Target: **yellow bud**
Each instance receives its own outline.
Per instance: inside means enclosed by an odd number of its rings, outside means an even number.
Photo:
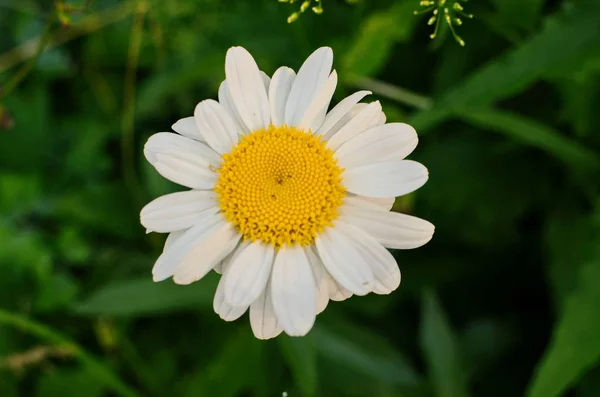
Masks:
[[[311,0],[307,0],[303,2],[300,8],[300,10],[302,13],[306,11],[306,9],[308,9],[311,3]]]
[[[315,14],[319,15],[323,13],[323,9],[322,6],[318,5],[320,6],[316,6],[312,8],[312,10]]]
[[[299,14],[296,12],[292,14],[287,18],[287,23],[291,23],[295,21],[299,18]]]

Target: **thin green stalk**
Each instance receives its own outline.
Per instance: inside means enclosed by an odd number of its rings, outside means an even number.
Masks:
[[[86,367],[91,375],[111,389],[120,396],[127,397],[142,397],[127,385],[105,365],[91,354],[87,352],[75,342],[58,331],[21,315],[0,309],[0,324],[8,325],[52,343],[56,344],[69,346],[70,352]]]
[[[136,3],[136,12],[134,22],[132,26],[128,56],[127,68],[124,85],[124,107],[122,119],[121,151],[124,173],[124,180],[138,205],[144,200],[136,170],[135,163],[134,131],[135,111],[136,78],[145,17],[148,9],[148,6],[145,0],[138,0]]]
[[[44,31],[39,41],[32,58],[24,65],[19,70],[7,83],[0,92],[0,100],[6,98],[23,80],[29,73],[37,62],[46,45],[50,42],[52,35],[52,28],[54,24],[55,14],[53,13],[49,18],[44,29]]]
[[[57,33],[55,38],[44,48],[45,51],[84,35],[89,34],[112,24],[122,20],[130,15],[136,10],[128,3],[105,9],[85,16],[77,24],[73,24],[67,31]],[[33,57],[42,37],[36,37],[22,43],[10,50],[0,55],[0,73],[1,73]]]
[[[403,88],[384,82],[370,78],[361,76],[350,78],[350,83],[360,88],[367,89],[383,97],[400,102],[408,106],[420,109],[428,109],[432,107],[433,103],[432,99]]]

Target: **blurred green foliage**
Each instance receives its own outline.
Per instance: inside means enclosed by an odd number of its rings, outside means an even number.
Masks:
[[[203,396],[336,396],[413,397],[600,396],[600,195],[600,117],[600,1],[484,0],[467,4],[476,17],[460,28],[467,47],[458,47],[441,24],[438,40],[430,41],[426,17],[413,16],[418,0],[326,1],[323,15],[308,13],[291,25],[285,18],[298,7],[273,1],[195,0],[66,1],[58,13],[54,1],[0,0],[0,237],[0,397]],[[333,46],[340,80],[336,101],[360,87],[373,90],[391,121],[407,121],[416,127],[422,139],[413,157],[430,168],[430,182],[410,197],[398,199],[394,208],[432,221],[437,226],[433,242],[416,251],[393,252],[403,272],[403,286],[391,296],[370,296],[331,303],[307,337],[259,341],[252,336],[247,318],[227,324],[211,311],[216,278],[211,276],[189,287],[151,282],[150,271],[164,237],[145,234],[138,222],[139,209],[152,198],[180,189],[157,175],[140,154],[148,135],[169,129],[175,120],[190,115],[198,100],[216,97],[227,47],[236,45],[247,47],[268,74],[282,64],[296,68],[319,45]]]

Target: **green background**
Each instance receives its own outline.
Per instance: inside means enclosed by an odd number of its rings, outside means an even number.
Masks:
[[[199,0],[93,1],[82,11],[61,15],[71,26],[61,27],[52,1],[0,0],[0,83],[4,88],[0,135],[0,397],[201,396],[291,396],[507,397],[600,396],[600,195],[600,1],[482,0],[462,4],[476,16],[457,30],[468,44],[462,49],[443,26],[438,39],[430,41],[429,15],[414,17],[418,0],[354,1],[324,0],[322,16],[308,11],[291,25],[285,19],[300,6],[268,1]],[[394,294],[331,302],[307,337],[257,341],[252,335],[247,317],[228,324],[211,311],[216,274],[188,287],[151,282],[151,269],[165,236],[145,234],[138,220],[140,208],[152,198],[181,188],[163,180],[143,159],[141,146],[152,133],[169,130],[174,121],[191,115],[197,101],[215,97],[224,75],[224,53],[232,45],[244,45],[269,75],[281,64],[297,69],[314,48],[331,45],[340,81],[334,102],[359,89],[372,89],[390,120],[412,123],[420,135],[420,145],[411,157],[427,165],[431,180],[416,193],[397,199],[394,210],[428,219],[437,226],[433,241],[418,250],[393,252],[403,272],[403,284]],[[47,48],[36,60],[39,37]]]

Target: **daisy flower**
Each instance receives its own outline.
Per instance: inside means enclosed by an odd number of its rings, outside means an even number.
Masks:
[[[409,249],[421,246],[432,238],[434,226],[425,220],[390,211],[395,197],[407,194],[421,187],[428,180],[428,171],[421,163],[403,159],[414,150],[418,141],[416,131],[407,124],[387,122],[379,102],[358,103],[371,92],[360,91],[348,96],[327,112],[337,84],[337,73],[332,71],[333,53],[329,47],[319,48],[306,60],[297,73],[287,67],[281,67],[270,78],[260,70],[250,53],[242,47],[233,47],[226,52],[225,79],[220,86],[217,101],[209,99],[198,103],[193,116],[179,120],[171,128],[177,133],[163,132],[150,136],[144,148],[145,157],[162,176],[191,190],[165,195],[149,203],[141,210],[141,222],[148,232],[169,233],[163,251],[153,267],[153,280],[160,281],[172,277],[176,284],[190,284],[202,278],[213,269],[222,275],[214,297],[214,310],[224,321],[236,320],[248,310],[252,329],[257,338],[270,339],[284,332],[292,336],[303,336],[312,328],[317,314],[323,311],[330,300],[341,301],[353,295],[388,294],[399,286],[401,275],[394,258],[386,248]]]

